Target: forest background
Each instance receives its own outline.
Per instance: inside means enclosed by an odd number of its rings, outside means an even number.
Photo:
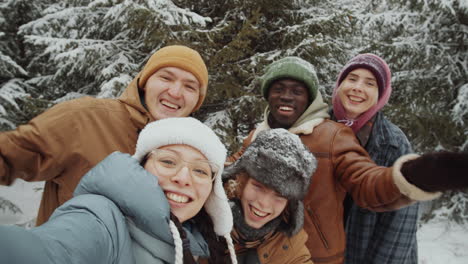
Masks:
[[[236,151],[247,134],[261,119],[265,103],[259,92],[259,80],[267,64],[286,56],[298,56],[310,62],[315,66],[320,82],[320,89],[328,103],[339,71],[348,60],[359,53],[370,52],[383,57],[391,67],[393,93],[385,112],[408,136],[416,152],[420,153],[439,150],[468,151],[468,1],[464,0],[200,0],[61,0],[0,0],[0,131],[7,131],[27,122],[56,103],[88,95],[100,98],[117,98],[155,50],[170,44],[183,44],[198,50],[207,63],[210,76],[209,92],[204,106],[194,115],[213,128],[224,141],[230,152]],[[447,193],[431,204],[421,221],[442,215],[459,223],[468,223],[468,192]],[[20,213],[20,208],[0,194],[0,209]]]

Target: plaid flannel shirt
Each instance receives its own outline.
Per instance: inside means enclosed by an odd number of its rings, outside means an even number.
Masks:
[[[416,237],[418,214],[418,203],[399,210],[388,212],[378,213],[363,209],[351,202],[351,207],[348,208],[348,215],[346,223],[346,264],[417,264],[417,241]],[[402,155],[412,152],[411,145],[403,132],[395,125],[388,120],[380,113],[378,113],[372,126],[372,131],[365,147],[371,157],[378,165],[385,166],[392,166],[395,160]]]

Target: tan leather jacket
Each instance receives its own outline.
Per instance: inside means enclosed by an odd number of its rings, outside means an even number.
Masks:
[[[303,230],[299,230],[301,231],[292,237],[288,237],[283,233],[278,232],[269,240],[264,242],[257,248],[257,252],[258,258],[262,264],[293,264],[306,263],[310,264],[314,263],[310,259],[310,255],[309,251],[305,245],[307,238],[307,233]]]
[[[278,232],[269,239],[263,242],[256,250],[252,249],[246,253],[245,250],[240,245],[236,244],[236,252],[244,252],[239,254],[238,259],[238,264],[243,264],[258,263],[258,261],[263,264],[314,264],[311,260],[309,251],[305,245],[307,238],[307,234],[302,228],[294,237],[288,237],[283,233]],[[207,264],[208,260],[205,258],[198,259],[198,263],[203,264]],[[251,254],[253,251],[256,256],[246,256],[246,254]],[[229,258],[227,253],[226,258]]]
[[[343,125],[329,120],[325,120],[314,128],[313,133],[306,135],[300,135],[301,140],[308,147],[318,160],[318,167],[313,176],[308,194],[304,200],[305,211],[304,228],[309,236],[307,244],[314,263],[344,263],[345,235],[343,224],[343,202],[346,192],[350,193],[355,201],[359,206],[377,211],[384,211],[398,208],[410,204],[412,200],[403,195],[395,183],[393,168],[381,167],[372,162],[367,153],[360,145],[351,129]],[[254,131],[244,140],[243,148],[227,160],[233,161],[239,158],[251,141]]]
[[[71,198],[74,190],[83,175],[91,168],[112,152],[119,151],[133,154],[139,131],[152,119],[140,102],[136,80],[133,80],[119,99],[97,99],[90,97],[85,97],[58,104],[33,119],[29,123],[19,126],[16,130],[0,133],[0,183],[8,185],[13,183],[16,178],[21,178],[27,181],[46,181],[37,220],[38,225],[45,222],[56,208]]]

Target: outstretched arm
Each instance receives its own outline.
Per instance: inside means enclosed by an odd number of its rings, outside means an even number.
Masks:
[[[65,103],[57,105],[33,119],[28,124],[22,125],[12,131],[4,132],[0,133],[0,184],[9,185],[13,183],[16,178],[21,178],[27,181],[37,181],[48,180],[53,178],[60,174],[63,169],[64,158],[67,157],[67,151],[72,149],[70,141],[73,136],[74,122],[73,116]]]
[[[22,264],[31,263],[67,263],[71,264],[86,263],[133,263],[133,256],[131,252],[130,239],[123,216],[116,205],[104,197],[96,195],[82,195],[71,200],[56,210],[49,221],[38,227],[28,230],[14,226],[0,227],[0,255],[2,262]]]

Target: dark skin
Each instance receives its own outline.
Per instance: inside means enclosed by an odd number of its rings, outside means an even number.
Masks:
[[[270,109],[270,114],[268,118],[268,123],[271,128],[281,128],[288,129],[291,127],[310,105],[309,98],[309,93],[308,89],[304,83],[293,79],[285,78],[283,79],[279,79],[272,82],[268,91],[268,102]]]

